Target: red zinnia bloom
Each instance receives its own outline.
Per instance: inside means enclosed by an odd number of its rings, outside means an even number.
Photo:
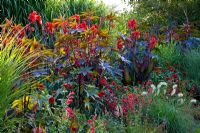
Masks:
[[[154,48],[154,47],[157,42],[156,38],[155,37],[151,37],[151,39],[149,41],[148,49],[150,49],[150,50]]]
[[[53,26],[52,22],[46,22],[46,27],[49,33],[53,34]]]
[[[137,30],[137,31],[132,32],[132,37],[135,39],[139,39],[140,37],[140,31]]]
[[[129,20],[128,23],[128,28],[131,29],[136,29],[136,20],[134,18],[133,20]]]
[[[42,24],[42,20],[40,15],[35,11],[34,11],[30,13],[28,18],[32,24],[33,23],[36,21],[38,21],[41,26]]]
[[[106,79],[104,78],[103,77],[100,81],[100,84],[105,86],[107,83]]]
[[[49,103],[52,104],[56,103],[55,102],[55,98],[54,97],[50,97],[49,99]]]

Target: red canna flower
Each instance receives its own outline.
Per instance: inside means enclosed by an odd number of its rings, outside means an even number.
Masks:
[[[107,83],[106,79],[104,78],[103,77],[100,81],[100,84],[105,86]]]
[[[136,29],[136,20],[134,18],[133,20],[129,20],[128,23],[128,28],[131,29]]]
[[[137,31],[132,32],[132,37],[135,39],[139,39],[140,37],[140,31],[137,30]]]
[[[55,98],[54,97],[50,97],[49,99],[49,103],[52,104],[56,103],[55,102]]]
[[[72,16],[72,18],[76,20],[77,23],[80,23],[80,15],[75,14],[75,15]]]
[[[52,22],[46,22],[46,27],[49,33],[52,34],[53,34],[53,26]]]
[[[123,43],[121,39],[119,39],[117,43],[117,47],[120,51],[123,47]]]
[[[98,30],[98,26],[99,25],[95,24],[93,26],[92,24],[91,30],[96,34]]]
[[[148,49],[150,49],[150,50],[154,48],[156,43],[157,43],[157,41],[155,37],[151,37],[151,39],[149,41]]]
[[[88,26],[86,22],[87,21],[83,21],[82,23],[78,25],[78,28],[80,28],[84,30],[86,30]]]
[[[34,11],[30,13],[28,18],[32,24],[33,23],[36,21],[38,21],[41,26],[42,24],[42,20],[40,15],[35,11]]]

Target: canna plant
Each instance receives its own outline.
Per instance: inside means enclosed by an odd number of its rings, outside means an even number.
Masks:
[[[147,33],[143,36],[137,28],[136,25],[136,20],[133,19],[128,21],[128,26],[130,35],[128,36],[121,34],[118,40],[117,47],[119,51],[119,56],[121,60],[122,61],[121,66],[124,72],[124,82],[130,84],[134,81],[138,81],[141,82],[146,81],[149,77],[155,63],[156,59],[156,57],[152,52],[157,42],[155,36],[148,33]]]

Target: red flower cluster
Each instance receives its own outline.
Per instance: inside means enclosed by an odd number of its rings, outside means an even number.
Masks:
[[[93,26],[92,24],[91,30],[94,31],[92,32],[96,34],[98,30],[98,26],[99,25],[95,24]]]
[[[63,86],[67,89],[73,89],[73,86],[71,84],[65,83]]]
[[[139,96],[138,98],[137,94],[131,94],[133,93],[129,94],[127,95],[129,96],[123,97],[122,102],[122,110],[125,116],[126,115],[129,113],[127,112],[133,110],[135,105],[138,104],[139,104]]]
[[[128,23],[128,28],[132,30],[135,29],[136,29],[136,20],[134,18],[133,20],[129,20]]]
[[[66,103],[67,107],[69,105],[73,102],[75,92],[74,94],[74,92],[70,92],[67,97],[68,99]]]
[[[88,26],[86,22],[87,21],[83,21],[82,23],[78,25],[78,28],[85,30],[86,30]]]
[[[123,47],[123,43],[121,39],[119,39],[117,43],[117,47],[120,51]]]
[[[75,117],[74,111],[69,107],[67,107],[66,110],[67,116],[73,118]]]
[[[55,102],[55,98],[54,97],[50,97],[49,99],[49,103],[52,104],[56,103]]]
[[[99,92],[98,95],[101,99],[103,96],[106,96],[106,93],[104,92]]]
[[[156,43],[157,43],[157,41],[155,37],[153,35],[149,41],[148,49],[150,49],[150,50],[154,48]]]
[[[103,79],[100,79],[100,84],[106,86],[107,82],[105,78],[101,78]]]
[[[35,11],[34,11],[30,13],[28,18],[32,24],[33,23],[36,21],[38,21],[41,26],[42,24],[42,20],[40,15]]]
[[[46,26],[47,30],[50,34],[53,34],[53,26],[52,22],[46,22]]]
[[[132,32],[132,37],[135,39],[139,39],[140,37],[140,31],[136,30],[137,31]]]
[[[76,20],[77,23],[80,23],[80,15],[75,14],[75,15],[72,16],[72,18]]]

